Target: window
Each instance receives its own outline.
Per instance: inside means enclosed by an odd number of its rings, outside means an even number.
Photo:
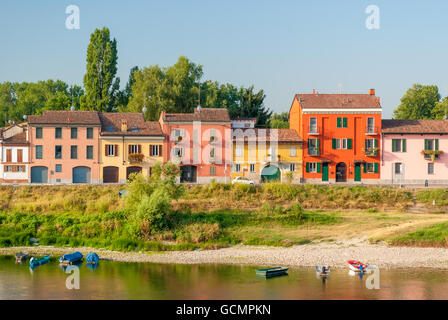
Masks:
[[[366,139],[365,142],[365,147],[366,149],[370,149],[375,147],[375,139]]]
[[[134,132],[138,132],[138,130],[139,130],[137,126],[135,126],[131,127],[131,130],[129,131]]]
[[[235,172],[240,172],[241,170],[241,165],[239,164],[235,164]]]
[[[250,172],[254,173],[255,171],[255,164],[250,164]]]
[[[320,163],[312,162],[308,162],[306,166],[307,166],[306,171],[307,172],[312,173],[316,173],[320,172]]]
[[[294,172],[295,170],[295,165],[296,164],[292,163],[290,165],[290,172]]]
[[[347,128],[347,118],[345,117],[337,117],[337,128]]]
[[[17,172],[25,172],[25,166],[22,166],[20,165],[15,167],[17,167]]]
[[[241,146],[236,146],[235,153],[236,151],[236,155],[237,157],[241,157],[243,154],[243,147]]]
[[[335,149],[352,149],[352,139],[349,139],[343,138],[341,139],[332,139],[332,148]]]
[[[5,166],[5,172],[12,172],[12,166]]]
[[[434,150],[432,151],[438,150],[439,146],[439,139],[425,139],[425,150]]]
[[[428,163],[428,174],[430,175],[434,174],[434,163]]]
[[[319,155],[319,139],[308,139],[308,155],[315,155],[315,156]]]
[[[313,117],[312,117],[308,120],[310,120],[309,127],[309,133],[317,133],[317,118]]]
[[[210,169],[209,174],[212,175],[216,175],[216,167],[214,166],[210,166]]]
[[[365,163],[364,166],[364,173],[378,173],[379,171],[379,167],[378,163]]]
[[[150,145],[150,156],[160,156],[160,147],[162,146],[156,145]]]
[[[62,157],[62,146],[58,145],[56,146],[55,147],[55,158],[57,159],[61,159]]]
[[[78,128],[71,128],[71,139],[77,139],[78,135]]]
[[[395,163],[394,166],[394,170],[395,174],[402,174],[403,172],[403,167],[402,163]]]
[[[367,133],[371,133],[375,132],[374,123],[374,118],[372,117],[368,117],[367,120]]]
[[[128,148],[128,153],[131,154],[137,154],[141,153],[141,145],[129,145]]]
[[[93,146],[87,146],[86,149],[86,159],[93,159]]]
[[[210,132],[210,142],[215,142],[216,140],[216,131],[215,129],[211,129]]]
[[[12,162],[12,149],[6,149],[6,162]]]
[[[41,145],[36,145],[35,154],[35,158],[38,159],[43,159],[43,146]]]
[[[71,146],[70,153],[71,154],[70,157],[72,159],[77,159],[78,157],[78,147],[76,146]]]
[[[210,158],[214,159],[215,157],[215,148],[211,148],[210,151]]]
[[[406,152],[406,139],[392,139],[392,152]]]
[[[291,146],[290,149],[290,155],[291,157],[295,157],[296,155],[296,148],[295,146]]]
[[[93,128],[87,128],[86,131],[86,135],[87,139],[93,139]]]
[[[62,172],[62,165],[60,164],[56,164],[55,168],[55,172]]]
[[[62,128],[55,128],[55,138],[58,139],[62,139]]]
[[[113,156],[117,156],[118,154],[118,145],[106,145],[105,148],[105,155],[110,157]]]
[[[36,127],[36,139],[42,139],[43,135],[43,128],[41,127]]]
[[[182,157],[183,153],[183,152],[182,148],[173,148],[173,152],[175,156]]]

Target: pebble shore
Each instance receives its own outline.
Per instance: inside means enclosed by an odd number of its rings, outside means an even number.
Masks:
[[[382,244],[371,244],[362,239],[353,239],[332,243],[324,243],[310,244],[283,248],[260,246],[236,246],[215,250],[175,251],[171,252],[124,252],[87,248],[58,248],[46,246],[0,248],[0,255],[11,255],[26,249],[30,254],[40,255],[51,254],[57,257],[65,253],[79,251],[84,254],[91,252],[99,253],[100,259],[125,262],[163,263],[178,264],[235,264],[275,266],[279,265],[293,267],[309,267],[317,265],[329,265],[333,267],[347,267],[347,260],[358,260],[368,264],[373,264],[385,269],[398,268],[427,268],[448,269],[448,249],[439,248],[392,247]]]

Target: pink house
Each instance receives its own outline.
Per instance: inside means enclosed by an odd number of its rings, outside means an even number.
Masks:
[[[223,108],[203,108],[199,107],[194,110],[194,113],[176,113],[174,114],[162,112],[159,121],[163,132],[165,136],[165,144],[164,161],[171,161],[175,163],[180,163],[181,169],[181,173],[180,182],[195,183],[209,183],[213,180],[217,182],[230,182],[231,164],[232,157],[231,152],[232,143],[231,136],[231,125],[229,115],[227,109]]]
[[[382,120],[382,138],[381,181],[387,184],[448,184],[448,121],[442,120]]]
[[[30,150],[29,179],[31,183],[100,183],[99,162],[99,134],[101,126],[98,113],[93,111],[44,111],[42,115],[28,117]]]

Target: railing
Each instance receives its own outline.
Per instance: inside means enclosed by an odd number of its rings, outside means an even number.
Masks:
[[[440,150],[422,150],[421,152],[424,156],[425,159],[430,160],[433,162],[439,159],[441,154],[444,152]]]
[[[373,126],[367,126],[366,129],[366,135],[374,135],[378,134],[378,130],[379,131],[377,127]]]
[[[144,159],[144,154],[134,153],[128,155],[128,162],[131,163],[142,163]]]
[[[309,135],[318,135],[320,134],[319,129],[318,127],[309,127],[308,134]]]

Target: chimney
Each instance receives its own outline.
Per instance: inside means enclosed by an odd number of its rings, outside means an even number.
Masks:
[[[380,99],[381,98],[377,97],[376,102],[379,103],[380,103]]]
[[[375,95],[375,89],[369,89],[369,95]]]
[[[314,88],[313,90],[313,94],[315,94],[316,93]]]
[[[122,119],[121,124],[121,130],[122,132],[126,132],[127,130],[127,121],[124,119]]]

